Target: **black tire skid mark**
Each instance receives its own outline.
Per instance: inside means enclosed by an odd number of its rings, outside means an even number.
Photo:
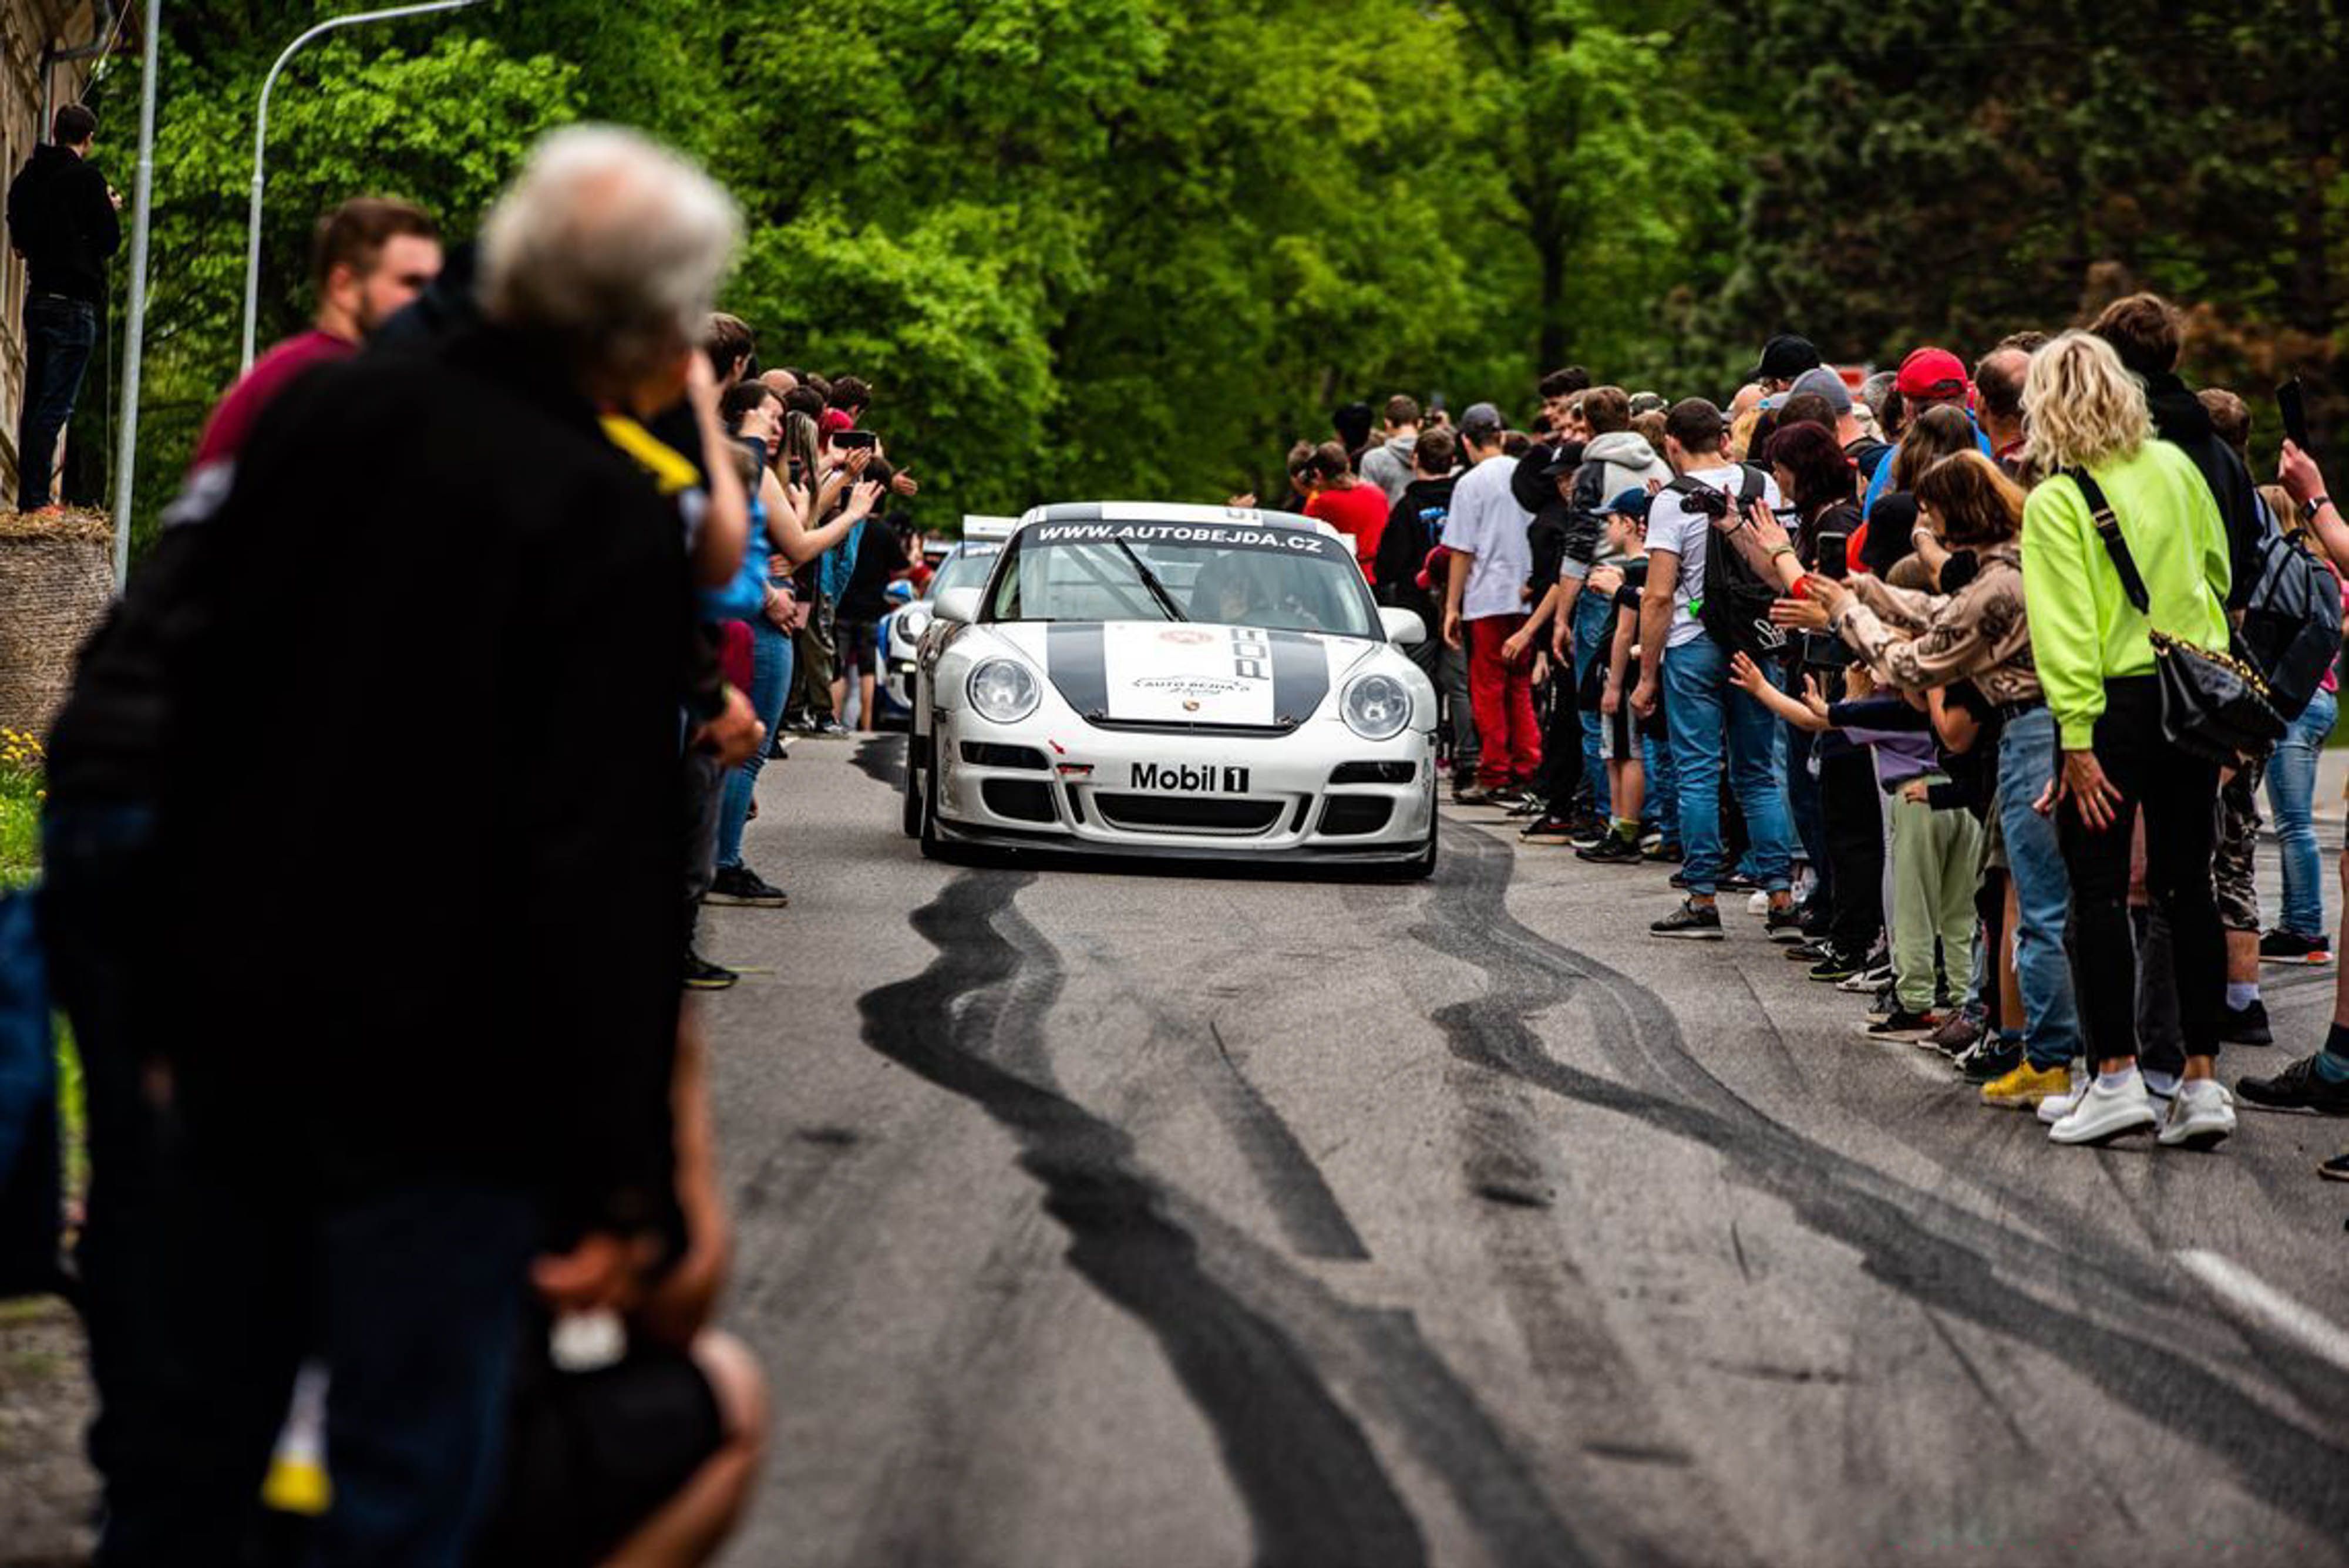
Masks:
[[[1192,1233],[1170,1217],[1165,1193],[1141,1170],[1128,1136],[1046,1085],[1017,1076],[971,1053],[968,1044],[993,1027],[982,992],[1018,977],[1024,964],[1057,971],[1058,955],[1022,921],[1003,920],[1015,894],[1034,877],[961,873],[911,920],[939,954],[921,975],[869,992],[859,1002],[867,1044],[942,1088],[974,1103],[1021,1142],[1020,1165],[1045,1188],[1045,1210],[1070,1233],[1069,1261],[1095,1289],[1149,1327],[1211,1428],[1253,1524],[1258,1563],[1268,1568],[1423,1563],[1427,1553],[1419,1531],[1361,1429],[1332,1398],[1297,1345],[1211,1276]]]
[[[1170,1185],[1164,1189],[1177,1220],[1198,1239],[1203,1255],[1237,1297],[1311,1349],[1317,1365],[1335,1380],[1350,1404],[1382,1429],[1399,1434],[1419,1463],[1437,1477],[1495,1563],[1516,1568],[1586,1568],[1598,1563],[1630,1563],[1644,1568],[1671,1568],[1674,1561],[1614,1518],[1596,1490],[1578,1502],[1571,1530],[1552,1508],[1548,1491],[1501,1428],[1427,1342],[1409,1311],[1356,1306],[1217,1212]],[[1153,1030],[1174,1037],[1196,1035],[1196,1023],[1146,991],[1129,990],[1126,1000],[1150,1014]],[[1325,1190],[1319,1169],[1268,1102],[1263,1111]],[[1101,947],[1094,955],[1108,962],[1112,953]]]
[[[851,758],[852,764],[869,778],[901,792],[905,785],[908,738],[904,734],[874,732],[861,738]]]
[[[1457,832],[1449,859],[1474,874],[1440,882],[1418,940],[1510,982],[1515,971],[1495,969],[1492,948],[1522,965],[1547,968],[1590,1010],[1601,1050],[1623,1069],[1670,1087],[1670,1094],[1630,1087],[1589,1075],[1550,1057],[1528,1028],[1492,1008],[1445,1009],[1453,1047],[1487,1066],[1580,1104],[1618,1112],[1722,1155],[1733,1180],[1782,1200],[1806,1227],[1860,1252],[1866,1272],[1923,1305],[2052,1354],[2150,1421],[2193,1439],[2234,1473],[2245,1492],[2336,1539],[2349,1532],[2349,1486],[2309,1485],[2310,1478],[2349,1474],[2349,1447],[2298,1425],[2174,1350],[2172,1340],[2216,1315],[2198,1300],[2181,1298],[2178,1277],[2116,1255],[2098,1258],[2002,1230],[1943,1199],[1798,1135],[1743,1101],[1689,1052],[1671,1011],[1656,994],[1605,964],[1525,929],[1506,909],[1509,850],[1486,834]],[[2336,1409],[2346,1406],[2340,1374],[2277,1344],[2272,1354],[2241,1365],[2244,1374],[2273,1377],[2285,1397]],[[2037,1300],[2006,1281],[2027,1262],[2029,1278],[2059,1277],[2085,1302],[2075,1312]]]
[[[1370,1260],[1370,1252],[1317,1165],[1281,1116],[1249,1079],[1231,1054],[1219,1027],[1211,1020],[1207,1028],[1223,1071],[1206,1074],[1205,1088],[1207,1104],[1234,1140],[1292,1248],[1301,1256],[1331,1261],[1361,1262]]]

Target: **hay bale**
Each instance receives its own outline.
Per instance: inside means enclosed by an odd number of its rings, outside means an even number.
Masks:
[[[71,510],[44,514],[0,513],[0,725],[44,736],[68,689],[78,651],[105,612],[113,594],[112,524],[101,513]]]

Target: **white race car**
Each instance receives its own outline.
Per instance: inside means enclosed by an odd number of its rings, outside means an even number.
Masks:
[[[1435,691],[1402,649],[1427,636],[1416,614],[1375,604],[1348,542],[1321,524],[1284,514],[1167,504],[1093,503],[1040,507],[1027,514],[982,587],[939,593],[918,653],[903,825],[930,856],[958,844],[1105,854],[1381,865],[1423,877],[1436,864]]]

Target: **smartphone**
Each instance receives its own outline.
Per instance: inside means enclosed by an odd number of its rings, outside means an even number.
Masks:
[[[2282,415],[2285,436],[2304,452],[2312,450],[2307,424],[2303,387],[2300,378],[2295,376],[2276,388],[2275,397]]]
[[[1847,568],[1848,535],[1846,532],[1829,531],[1818,535],[1816,572],[1821,576],[1838,581],[1846,578]]]
[[[874,431],[853,429],[835,432],[831,439],[833,446],[844,450],[872,449],[877,446],[877,436]]]

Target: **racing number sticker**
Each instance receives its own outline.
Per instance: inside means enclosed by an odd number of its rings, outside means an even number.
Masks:
[[[1266,680],[1270,678],[1270,648],[1264,632],[1249,628],[1234,628],[1231,634],[1235,674],[1241,679]]]

